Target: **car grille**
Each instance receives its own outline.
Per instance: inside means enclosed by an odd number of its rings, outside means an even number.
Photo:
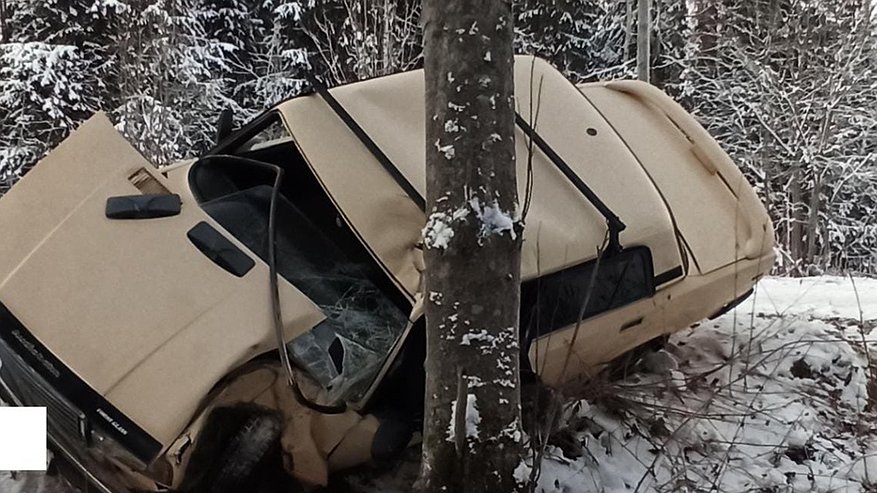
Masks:
[[[47,425],[58,435],[68,441],[75,443],[81,443],[80,423],[85,423],[82,419],[83,414],[69,402],[51,389],[48,383],[9,349],[4,342],[0,339],[0,380],[11,394],[20,401],[20,405],[27,406],[47,407]]]

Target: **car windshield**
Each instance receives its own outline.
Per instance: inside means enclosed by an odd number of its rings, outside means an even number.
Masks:
[[[365,393],[409,321],[402,302],[391,296],[394,292],[386,276],[344,222],[289,138],[273,135],[271,139],[258,139],[258,145],[252,145],[253,138],[234,150],[238,156],[279,164],[285,172],[276,207],[276,256],[278,273],[317,305],[326,316],[326,321],[288,343],[290,355],[297,366],[305,370],[325,388],[333,401],[359,401]],[[264,261],[268,258],[268,215],[271,193],[270,178],[261,171],[231,158],[193,166],[189,176],[192,189],[204,211]]]

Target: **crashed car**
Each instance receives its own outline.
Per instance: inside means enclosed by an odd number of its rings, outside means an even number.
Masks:
[[[425,346],[422,285],[425,170],[424,100],[423,71],[414,71],[326,89],[316,83],[311,93],[284,101],[240,129],[228,133],[203,157],[157,169],[135,151],[100,113],[86,122],[0,199],[0,398],[17,405],[46,406],[51,445],[101,491],[251,491],[273,471],[284,470],[300,484],[324,485],[333,471],[392,459],[408,445],[422,421]],[[643,82],[623,81],[574,85],[542,59],[518,56],[515,63],[518,186],[522,197],[532,187],[523,243],[521,324],[522,370],[558,387],[589,377],[622,353],[734,307],[773,266],[773,228],[763,205],[736,166],[695,119],[663,92]]]

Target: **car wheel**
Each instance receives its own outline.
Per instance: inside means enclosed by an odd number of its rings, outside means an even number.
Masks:
[[[283,470],[280,448],[281,422],[279,415],[266,409],[251,407],[236,408],[219,408],[212,412],[193,453],[183,490],[193,493],[230,493],[272,491],[274,483],[286,483],[289,479]]]

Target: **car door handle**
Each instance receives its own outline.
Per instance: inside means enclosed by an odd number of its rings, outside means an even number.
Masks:
[[[218,266],[238,277],[242,277],[253,268],[255,264],[254,260],[236,246],[218,231],[207,223],[202,221],[197,224],[187,232],[187,236],[194,246]]]

